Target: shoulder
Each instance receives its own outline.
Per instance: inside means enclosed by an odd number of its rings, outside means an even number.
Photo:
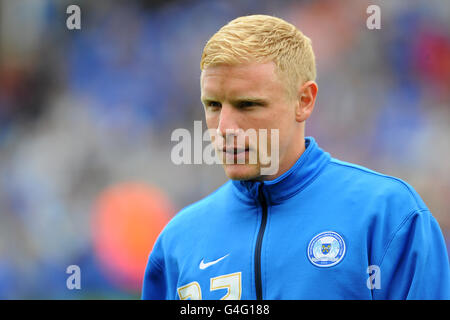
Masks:
[[[338,181],[334,187],[339,193],[345,203],[351,208],[357,208],[357,210],[349,210],[349,214],[353,214],[352,221],[359,228],[370,235],[373,256],[371,260],[380,264],[384,255],[392,242],[401,235],[408,237],[414,235],[415,229],[426,230],[425,226],[432,224],[433,216],[420,196],[413,187],[402,179],[375,171],[362,166],[335,159],[331,159],[327,172],[327,181]],[[357,225],[359,220],[361,224]]]
[[[343,187],[355,196],[360,196],[369,201],[378,202],[380,205],[385,204],[395,207],[401,208],[409,213],[427,210],[426,205],[413,187],[402,179],[375,171],[359,165],[331,158],[329,168],[329,174],[341,181]]]

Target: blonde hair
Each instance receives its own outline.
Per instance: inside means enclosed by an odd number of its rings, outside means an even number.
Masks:
[[[263,63],[273,61],[276,67],[276,72],[281,79],[288,82],[288,93],[296,95],[299,84],[316,78],[315,58],[310,39],[293,25],[279,18],[266,15],[250,15],[237,18],[225,25],[209,39],[204,48],[200,64],[201,71],[211,66],[223,64],[234,65],[249,62]]]

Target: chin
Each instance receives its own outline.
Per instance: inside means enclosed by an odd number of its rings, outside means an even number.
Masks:
[[[232,180],[250,180],[259,178],[260,174],[260,171],[259,166],[255,165],[241,164],[231,164],[227,165],[224,165],[224,169],[227,176]]]

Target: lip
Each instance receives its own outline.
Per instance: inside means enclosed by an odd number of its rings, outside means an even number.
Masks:
[[[233,147],[229,146],[231,147],[225,147],[221,150],[225,153],[230,154],[237,154],[249,151],[249,149],[248,147],[244,148],[237,148]]]

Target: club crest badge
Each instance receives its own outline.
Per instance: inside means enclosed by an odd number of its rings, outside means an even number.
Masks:
[[[311,263],[318,267],[330,267],[335,265],[339,263],[343,258],[345,254],[346,250],[346,246],[343,238],[338,233],[331,231],[327,231],[316,235],[310,242],[308,246],[307,253],[309,259]]]

